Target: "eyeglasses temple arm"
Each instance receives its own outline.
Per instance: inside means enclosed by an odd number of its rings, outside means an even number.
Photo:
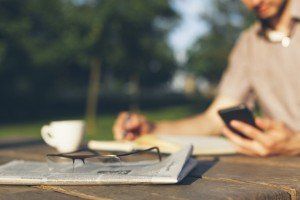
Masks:
[[[127,153],[117,155],[117,156],[122,157],[122,156],[126,156],[138,153],[149,152],[147,151],[156,150],[157,152],[157,153],[159,161],[163,160],[162,159],[162,157],[160,151],[158,147],[153,147],[143,150],[137,150]]]

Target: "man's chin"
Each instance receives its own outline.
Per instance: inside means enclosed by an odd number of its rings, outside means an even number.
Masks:
[[[277,16],[277,13],[275,12],[270,12],[266,13],[258,13],[256,14],[259,19],[264,20],[268,20],[273,18]]]

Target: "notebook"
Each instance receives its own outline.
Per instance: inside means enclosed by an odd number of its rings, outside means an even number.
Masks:
[[[88,143],[88,147],[95,150],[114,151],[119,151],[130,152],[128,151],[143,149],[155,146],[159,146],[161,153],[173,153],[179,150],[184,146],[191,144],[195,147],[194,148],[193,155],[216,155],[235,154],[236,151],[232,144],[225,138],[216,136],[196,136],[174,135],[146,135],[142,136],[134,141],[99,141],[93,140]]]

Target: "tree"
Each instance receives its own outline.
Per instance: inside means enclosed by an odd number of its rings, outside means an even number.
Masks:
[[[222,1],[215,0],[211,2],[213,11],[202,16],[202,18],[206,23],[209,27],[209,32],[199,39],[189,52],[189,59],[187,65],[188,69],[198,75],[206,78],[212,83],[217,83],[219,80],[223,71],[227,65],[227,59],[231,49],[240,32],[246,27],[250,25],[254,21],[254,16],[247,12],[243,6],[239,1],[234,0],[230,0]]]
[[[99,73],[105,76],[109,70],[116,77],[124,82],[133,81],[136,88],[139,88],[139,84],[146,85],[157,85],[169,79],[176,66],[172,53],[165,40],[166,34],[170,28],[165,25],[173,21],[177,18],[167,1],[153,1],[149,0],[145,1],[133,0],[128,1],[110,0],[103,1],[94,1],[93,4],[85,4],[81,6],[80,10],[85,15],[88,33],[85,42],[87,48],[86,55],[91,61],[91,78],[87,108],[88,124],[89,129],[95,131],[95,123],[98,98],[100,77]]]
[[[103,78],[110,74],[124,84],[131,80],[135,80],[137,86],[152,86],[162,84],[169,80],[176,66],[172,52],[166,42],[166,35],[177,19],[167,0],[156,1],[150,0],[141,1],[137,0],[122,1],[118,0],[86,0],[82,1],[72,0],[25,0],[21,1],[15,0],[0,0],[0,66],[1,114],[11,114],[14,109],[17,115],[23,113],[23,117],[33,113],[39,113],[44,110],[54,108],[58,99],[73,90],[77,92],[79,88],[86,88],[89,83],[88,111],[91,121],[95,121],[99,93]]]
[[[0,75],[0,86],[2,94],[1,105],[8,111],[14,107],[18,107],[25,111],[27,107],[27,112],[38,112],[42,101],[44,103],[48,102],[57,96],[57,88],[62,87],[70,82],[74,83],[71,75],[67,76],[61,75],[71,66],[80,70],[74,62],[74,57],[82,51],[80,44],[80,34],[76,31],[72,31],[77,28],[75,22],[68,14],[75,8],[72,4],[58,0],[45,1],[31,0],[18,1],[16,0],[1,0],[0,5],[0,64],[1,68]],[[79,76],[75,85],[82,84]]]

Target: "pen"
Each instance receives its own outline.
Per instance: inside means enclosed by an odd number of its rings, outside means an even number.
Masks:
[[[132,114],[128,113],[127,114],[124,124],[124,128],[129,121],[130,121],[131,115]],[[124,138],[127,136],[128,132],[126,129],[126,127],[122,134],[123,135],[123,139]]]

